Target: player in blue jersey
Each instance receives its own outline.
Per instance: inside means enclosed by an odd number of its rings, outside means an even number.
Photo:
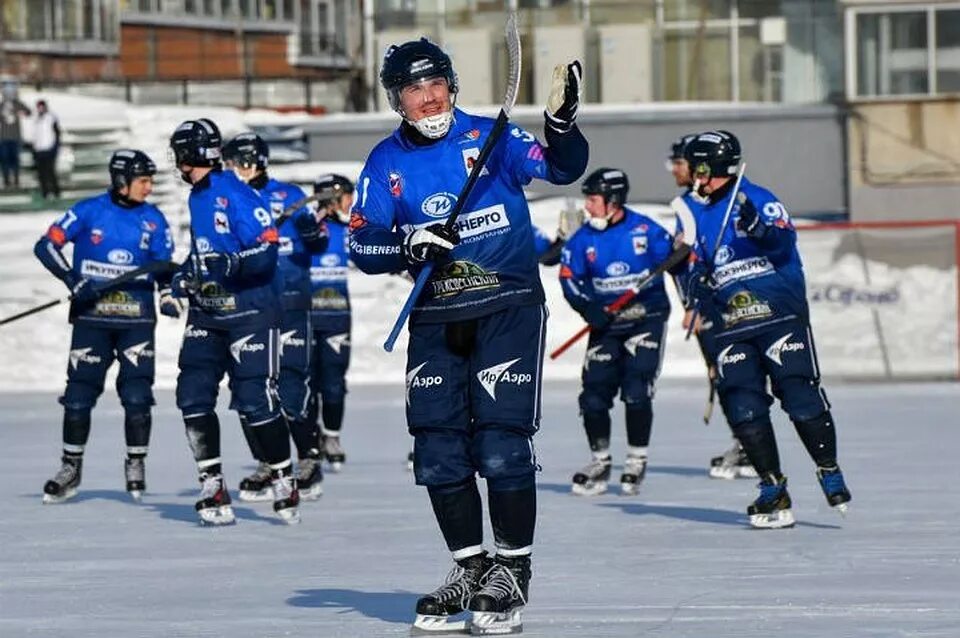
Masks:
[[[328,238],[325,226],[306,205],[306,194],[297,186],[268,176],[269,149],[266,143],[255,133],[244,133],[234,138],[223,147],[224,164],[259,194],[268,208],[279,232],[278,255],[278,275],[282,281],[280,341],[280,367],[278,386],[281,409],[287,421],[298,454],[297,473],[298,487],[301,500],[315,500],[322,492],[322,473],[319,434],[307,415],[311,370],[310,271],[311,257],[326,250]],[[254,473],[241,481],[239,498],[246,501],[271,500],[272,467],[258,454],[259,465]],[[244,421],[244,431],[252,450],[256,450],[252,427]]]
[[[448,615],[471,609],[475,630],[519,631],[521,610],[527,598],[536,513],[535,460],[531,438],[539,426],[540,387],[546,316],[529,212],[522,188],[534,178],[565,185],[580,177],[587,163],[588,146],[575,123],[580,83],[580,62],[558,66],[546,112],[545,147],[530,133],[510,125],[494,149],[452,231],[443,225],[495,121],[454,108],[458,85],[450,58],[436,45],[423,39],[388,48],[381,70],[381,82],[402,121],[398,129],[372,150],[359,177],[351,224],[351,260],[367,274],[409,270],[413,276],[431,259],[437,265],[410,318],[406,382],[407,422],[414,439],[416,483],[427,487],[437,521],[456,565],[447,583],[417,602],[417,628],[450,630],[445,624]],[[475,475],[485,477],[497,555],[489,557],[483,547],[483,512]]]
[[[311,293],[311,320],[313,332],[311,390],[308,422],[320,429],[322,436],[322,453],[332,471],[340,471],[346,457],[340,438],[345,413],[346,375],[350,363],[351,341],[351,310],[348,286],[349,238],[349,219],[354,197],[354,184],[346,177],[336,174],[327,174],[319,177],[314,184],[314,196],[317,200],[318,212],[325,219],[330,238],[326,252],[313,254],[310,271]]]
[[[623,495],[636,495],[645,474],[653,416],[652,400],[665,346],[665,326],[670,308],[662,276],[656,278],[637,295],[632,303],[616,314],[609,313],[606,308],[673,253],[673,237],[650,217],[624,206],[630,187],[627,175],[620,169],[598,168],[585,179],[581,190],[586,196],[587,223],[574,233],[564,248],[559,276],[565,298],[591,327],[582,374],[582,390],[578,400],[593,461],[573,476],[572,492],[581,495],[596,495],[606,491],[611,469],[610,441],[611,427],[610,410],[618,390],[624,403],[628,448],[620,483]]]
[[[91,427],[91,412],[103,390],[105,376],[114,359],[120,364],[116,387],[124,411],[127,454],[125,461],[126,490],[138,502],[145,488],[145,460],[149,444],[155,370],[154,332],[156,320],[153,289],[159,286],[161,313],[174,317],[179,316],[179,303],[170,295],[170,275],[148,275],[104,292],[103,285],[112,279],[150,263],[170,260],[174,246],[167,222],[160,210],[146,201],[153,189],[154,162],[140,150],[121,150],[114,153],[109,161],[110,190],[104,194],[78,202],[53,224],[35,246],[34,252],[46,268],[71,289],[70,321],[73,325],[65,392],[59,402],[64,406],[62,467],[44,487],[44,503],[59,503],[75,495],[81,480],[83,455]],[[72,266],[61,251],[67,243],[74,243]]]
[[[270,464],[274,511],[287,523],[299,522],[299,494],[291,465],[289,436],[276,391],[280,347],[278,330],[281,320],[281,282],[277,275],[278,231],[260,197],[230,171],[221,170],[221,134],[212,120],[184,121],[169,138],[175,165],[192,189],[188,200],[191,216],[191,253],[183,268],[172,279],[173,294],[190,298],[190,308],[179,360],[177,403],[184,417],[188,440],[200,473],[201,491],[196,508],[202,524],[221,525],[235,522],[230,496],[223,478],[220,454],[220,424],[215,411],[220,381],[225,373],[230,378],[231,406],[251,430],[254,455]]]
[[[720,455],[711,458],[708,473],[711,478],[725,479],[746,478],[757,478],[756,472],[735,436],[733,445]],[[686,144],[696,138],[698,134],[689,134],[681,137],[671,147],[671,153],[668,159],[668,169],[674,178],[676,186],[685,189],[681,197],[683,206],[689,207],[689,200],[696,201],[696,196],[692,191],[694,183],[688,163],[683,154]],[[704,418],[707,423],[713,406],[717,373],[716,373],[713,323],[700,320],[693,330],[706,366],[711,387]],[[677,287],[685,307],[683,327],[687,329],[693,318],[693,310],[687,307],[682,285]],[[683,233],[683,218],[678,216],[677,223],[678,233]],[[694,241],[696,233],[691,229],[686,229],[694,235],[689,241]]]
[[[796,231],[783,204],[769,191],[744,177],[735,193],[736,176],[741,159],[739,141],[726,131],[699,134],[684,150],[700,200],[689,199],[696,227],[695,259],[685,277],[686,297],[698,314],[714,324],[718,393],[726,418],[761,479],[759,497],[747,508],[751,526],[767,528],[789,527],[795,524],[786,479],[781,472],[780,460],[768,409],[774,398],[767,393],[767,383],[788,414],[817,468],[816,474],[829,504],[843,512],[851,497],[837,462],[836,435],[828,401],[820,386],[820,376],[810,324],[803,269],[796,243]],[[724,216],[733,198],[730,216]]]

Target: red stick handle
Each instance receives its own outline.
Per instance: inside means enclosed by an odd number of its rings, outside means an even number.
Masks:
[[[589,325],[586,325],[549,355],[552,360],[556,359],[584,336],[589,333],[591,329]],[[628,304],[638,293],[636,289],[632,288],[626,291],[606,308],[607,311],[615,313]]]

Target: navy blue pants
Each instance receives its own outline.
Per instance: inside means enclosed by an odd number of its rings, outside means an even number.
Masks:
[[[348,322],[345,329],[342,325],[332,326],[313,326],[313,345],[311,382],[314,395],[318,395],[324,403],[339,404],[344,403],[347,390],[345,377],[350,364],[351,346],[351,334]]]
[[[236,411],[253,426],[265,423],[279,417],[280,409],[276,386],[279,364],[279,336],[277,328],[227,329],[194,326],[189,317],[178,362],[180,370],[176,391],[177,405],[186,417],[215,412],[220,380],[228,373],[231,393],[230,408]]]
[[[528,484],[534,476],[536,465],[531,436],[539,429],[542,369],[547,311],[542,305],[513,307],[474,320],[452,324],[415,324],[410,329],[406,382],[407,421],[409,430],[414,437],[414,470],[417,484],[432,487],[462,483],[476,475],[505,484],[515,479],[520,484]]]
[[[280,331],[280,350],[279,394],[282,409],[286,417],[291,420],[301,420],[306,419],[310,391],[311,361],[311,330],[309,310],[285,310]]]
[[[831,407],[820,385],[820,375],[812,333],[808,324],[799,320],[791,320],[743,335],[731,336],[718,336],[716,341],[717,389],[726,418],[734,430],[740,425],[769,417],[769,407],[774,400],[767,391],[768,378],[771,391],[794,422],[806,422],[821,416]]]
[[[88,410],[93,408],[103,391],[106,372],[115,359],[120,365],[115,387],[121,402],[127,412],[148,412],[154,403],[152,388],[155,376],[154,329],[153,323],[123,327],[114,327],[83,323],[75,323],[73,329],[67,373],[67,385],[60,402],[68,410]]]
[[[660,371],[665,343],[665,318],[654,317],[643,322],[634,330],[623,334],[611,334],[607,331],[590,334],[582,372],[582,390],[578,400],[582,412],[605,412],[610,410],[618,391],[623,402],[632,406],[649,406],[655,390],[655,383]]]

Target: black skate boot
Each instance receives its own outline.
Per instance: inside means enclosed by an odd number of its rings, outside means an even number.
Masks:
[[[246,502],[262,502],[272,500],[271,486],[272,470],[268,464],[264,462],[260,462],[256,470],[249,476],[241,480],[239,488],[239,500]]]
[[[449,633],[467,633],[469,629],[467,621],[449,621],[449,617],[457,615],[466,610],[467,604],[478,589],[481,579],[494,563],[485,552],[458,560],[442,585],[431,593],[420,598],[417,603],[416,610],[417,615],[410,635],[423,635]]]
[[[43,504],[54,504],[61,503],[75,496],[81,481],[82,467],[82,456],[64,455],[61,460],[62,464],[60,469],[55,476],[44,485]]]
[[[751,526],[762,529],[771,529],[791,527],[796,523],[791,510],[792,504],[787,488],[787,477],[770,474],[764,477],[759,484],[760,495],[747,509]]]
[[[299,502],[300,498],[296,476],[292,473],[291,468],[287,468],[273,471],[271,486],[273,497],[273,509],[282,521],[290,525],[296,524],[300,522]]]
[[[611,471],[611,457],[608,455],[604,457],[594,457],[593,461],[573,476],[572,483],[572,492],[578,495],[587,496],[603,494],[607,489],[607,484],[609,480]]]
[[[847,503],[853,498],[845,484],[843,474],[837,465],[828,467],[818,467],[816,474],[828,503],[842,515],[845,514],[848,508]]]
[[[647,457],[629,454],[627,455],[624,465],[624,469],[620,479],[621,489],[621,493],[626,496],[634,495],[638,493],[641,484],[645,476],[647,465]]]
[[[321,452],[323,456],[328,461],[330,471],[335,473],[340,472],[345,461],[345,453],[341,445],[339,435],[325,434],[322,441],[322,448]]]
[[[473,613],[471,624],[471,633],[475,635],[522,633],[522,610],[528,600],[529,583],[531,576],[531,556],[506,557],[497,555],[494,564],[483,577],[479,591],[471,598],[468,607]]]
[[[316,500],[322,495],[323,491],[322,483],[323,481],[323,475],[320,458],[309,457],[299,460],[297,471],[297,479],[299,494],[301,500]]]
[[[126,457],[124,465],[126,484],[126,490],[132,499],[136,502],[141,502],[143,494],[145,490],[145,458],[141,456],[136,457]]]
[[[231,504],[231,499],[222,476],[218,474],[211,474],[205,472],[198,477],[202,486],[199,500],[196,503],[195,507],[200,519],[200,524],[213,526],[228,525],[235,523],[235,517]]]
[[[710,478],[720,479],[757,478],[757,473],[739,443],[736,439],[732,447],[719,456],[711,458],[709,473]]]

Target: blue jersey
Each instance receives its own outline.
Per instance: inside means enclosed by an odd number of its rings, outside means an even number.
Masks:
[[[349,324],[350,312],[350,304],[348,288],[349,237],[348,227],[331,216],[327,218],[327,227],[329,235],[329,243],[326,252],[313,255],[310,271],[312,320],[315,327],[319,328],[342,324],[344,320]]]
[[[580,227],[568,240],[562,252],[560,278],[562,290],[569,303],[579,311],[588,304],[596,302],[608,306],[633,287],[667,258],[673,250],[673,237],[651,218],[625,207],[623,219],[601,231],[586,224]],[[634,302],[618,314],[611,328],[618,331],[631,329],[644,317],[661,316],[664,320],[669,315],[670,307],[662,276],[658,276],[642,289]]]
[[[569,183],[581,175],[587,161],[587,143],[576,127],[568,134],[548,136],[549,147],[542,146],[533,135],[511,125],[493,150],[455,226],[461,239],[446,262],[437,266],[414,309],[410,320],[437,323],[480,317],[511,306],[543,303],[544,297],[534,247],[534,235],[523,187],[536,177],[557,184]],[[351,259],[362,270],[369,273],[397,272],[409,268],[400,250],[402,238],[416,229],[446,220],[495,121],[491,118],[474,116],[456,109],[454,123],[445,138],[420,146],[408,139],[402,126],[372,150],[358,180],[357,196],[351,219]],[[419,267],[409,269],[415,278]]]
[[[198,294],[190,296],[191,308],[199,311],[190,319],[198,324],[228,328],[240,325],[254,327],[277,324],[280,316],[280,281],[276,274],[277,266],[276,249],[278,233],[271,216],[256,192],[231,172],[216,169],[192,188],[188,201],[191,215],[191,230],[196,243],[192,248],[202,254],[209,252],[243,254],[248,250],[265,248],[273,251],[273,258],[263,262],[269,265],[256,272],[248,272],[226,283],[220,283],[209,279],[205,270],[201,274],[203,281]]]
[[[78,202],[51,225],[46,234],[48,250],[58,252],[68,241],[74,244],[73,259],[70,271],[75,279],[85,278],[95,281],[104,282],[155,261],[170,261],[173,249],[173,241],[166,219],[157,207],[148,203],[131,206],[120,205],[107,193]],[[118,325],[156,322],[153,275],[145,275],[102,297],[96,303],[82,307],[71,306],[71,321]],[[58,256],[48,253],[52,260]]]
[[[761,244],[736,228],[741,203],[735,203],[726,226],[720,227],[730,199],[730,192],[715,200],[701,201],[689,194],[683,196],[694,216],[696,240],[693,247],[697,260],[703,261],[711,273],[714,284],[714,316],[710,317],[719,336],[746,332],[798,317],[807,322],[809,317],[803,268],[796,246],[796,231],[785,208],[773,193],[751,182],[744,176],[739,189],[759,212],[761,222],[769,226],[768,239]],[[722,237],[715,256],[713,252],[722,231]],[[690,229],[684,229],[685,235],[690,236]]]
[[[279,227],[278,262],[278,269],[283,288],[281,299],[284,309],[307,310],[310,306],[310,274],[311,256],[294,224],[294,217],[314,214],[308,207],[304,206],[297,210]],[[271,179],[258,191],[268,207],[274,220],[287,208],[306,197],[304,191],[296,185]]]

